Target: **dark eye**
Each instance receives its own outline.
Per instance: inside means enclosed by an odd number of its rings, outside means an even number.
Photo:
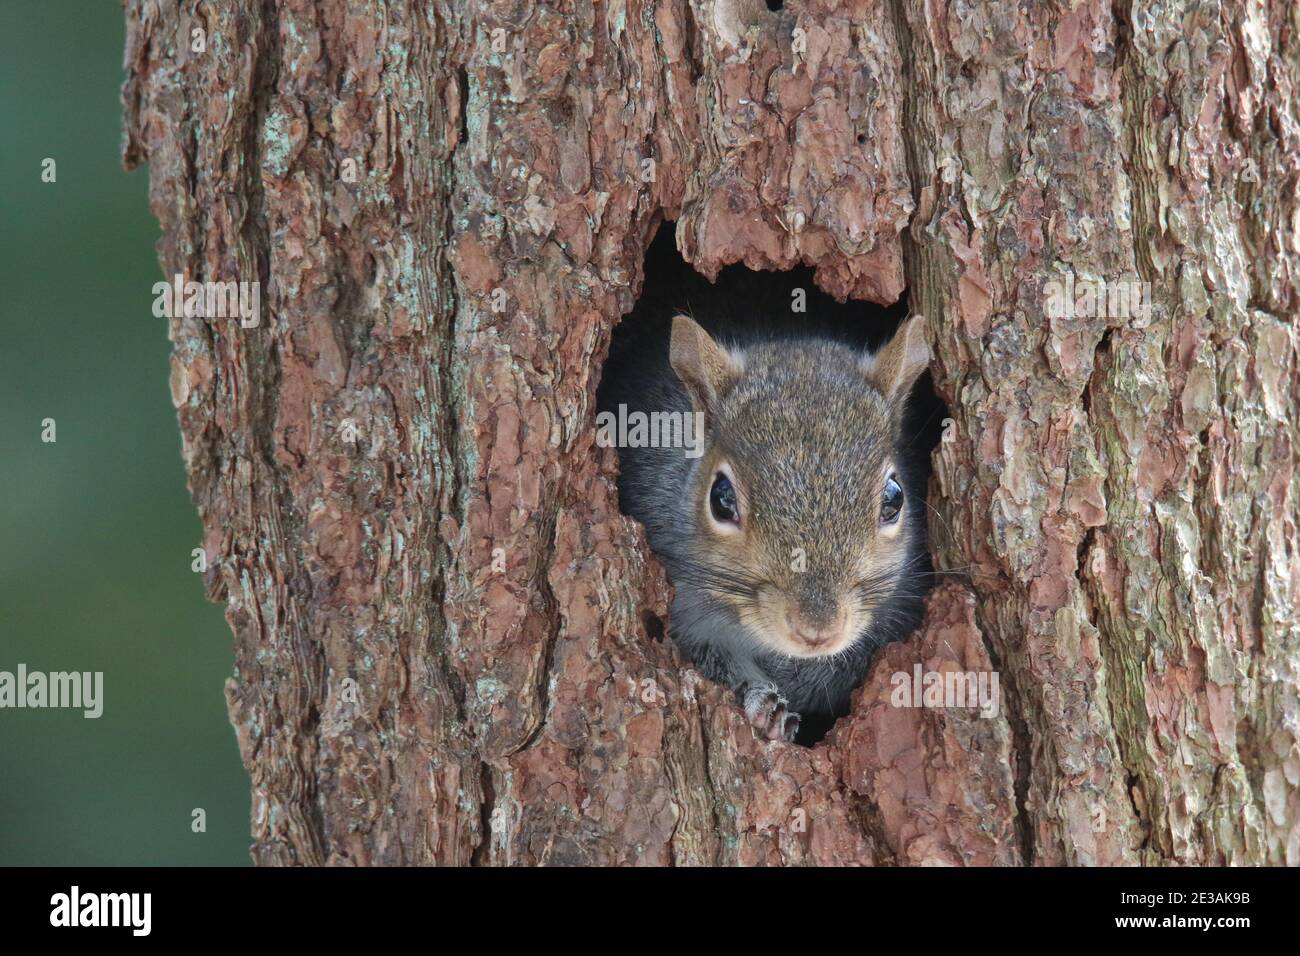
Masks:
[[[717,522],[739,524],[740,516],[734,486],[728,477],[719,473],[715,478],[710,491],[709,502],[712,515]]]
[[[881,522],[887,524],[896,521],[901,511],[904,499],[903,490],[892,474],[886,481],[881,504]]]

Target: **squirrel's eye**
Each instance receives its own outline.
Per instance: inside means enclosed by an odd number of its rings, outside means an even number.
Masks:
[[[735,490],[733,485],[729,478],[722,474],[717,474],[710,490],[709,501],[712,516],[719,522],[728,522],[738,525],[740,519]]]
[[[903,490],[892,474],[886,481],[881,504],[881,522],[886,524],[896,521],[901,511],[904,499]]]

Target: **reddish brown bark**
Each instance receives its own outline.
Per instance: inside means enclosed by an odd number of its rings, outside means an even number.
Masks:
[[[128,0],[125,161],[149,163],[164,275],[263,283],[263,324],[172,319],[173,382],[191,488],[204,522],[210,596],[226,602],[237,658],[226,696],[253,787],[253,857],[263,863],[1300,863],[1300,577],[1297,346],[1297,25],[1287,4],[950,4],[932,0],[794,0],[774,14],[760,2],[347,4],[341,0],[222,0],[189,12],[148,0]],[[935,457],[933,547],[940,566],[966,571],[934,592],[922,632],[881,655],[850,716],[814,749],[757,741],[727,693],[700,680],[658,633],[668,592],[637,527],[617,513],[614,453],[594,447],[594,393],[612,327],[636,299],[645,247],[661,219],[676,220],[679,248],[706,275],[733,261],[764,269],[808,263],[830,293],[892,303],[904,291],[931,325],[935,378],[954,420]],[[999,717],[890,706],[891,674],[923,669],[998,670],[1005,704]],[[1051,318],[1044,285],[1069,269],[1081,276],[1150,282],[1150,319]]]

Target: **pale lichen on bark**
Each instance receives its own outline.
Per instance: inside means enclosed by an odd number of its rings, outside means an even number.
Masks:
[[[1284,3],[967,4],[914,0],[795,0],[773,13],[759,0],[439,4],[224,0],[189,12],[151,0],[127,0],[126,161],[148,160],[164,275],[261,281],[265,319],[257,330],[188,317],[171,320],[172,384],[192,491],[204,522],[210,596],[227,602],[237,658],[227,700],[253,786],[253,858],[264,863],[1300,863],[1300,586],[1296,262],[1297,13]],[[826,291],[888,303],[903,294],[931,323],[935,380],[955,420],[934,458],[935,556],[953,575],[932,596],[923,630],[882,653],[850,716],[816,749],[757,741],[727,693],[701,680],[659,634],[670,595],[637,527],[617,513],[614,453],[594,446],[594,393],[612,327],[636,300],[646,244],[662,219],[676,220],[679,246],[697,268],[814,266]],[[998,670],[1005,704],[997,717],[891,705],[891,674]],[[1044,284],[1065,274],[1151,283],[1150,319],[1049,317]]]

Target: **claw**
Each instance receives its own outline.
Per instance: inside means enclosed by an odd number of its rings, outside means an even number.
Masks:
[[[793,742],[800,726],[800,715],[790,710],[788,701],[780,695],[775,686],[770,684],[747,684],[737,690],[746,714],[753,726],[769,740],[781,740]]]

